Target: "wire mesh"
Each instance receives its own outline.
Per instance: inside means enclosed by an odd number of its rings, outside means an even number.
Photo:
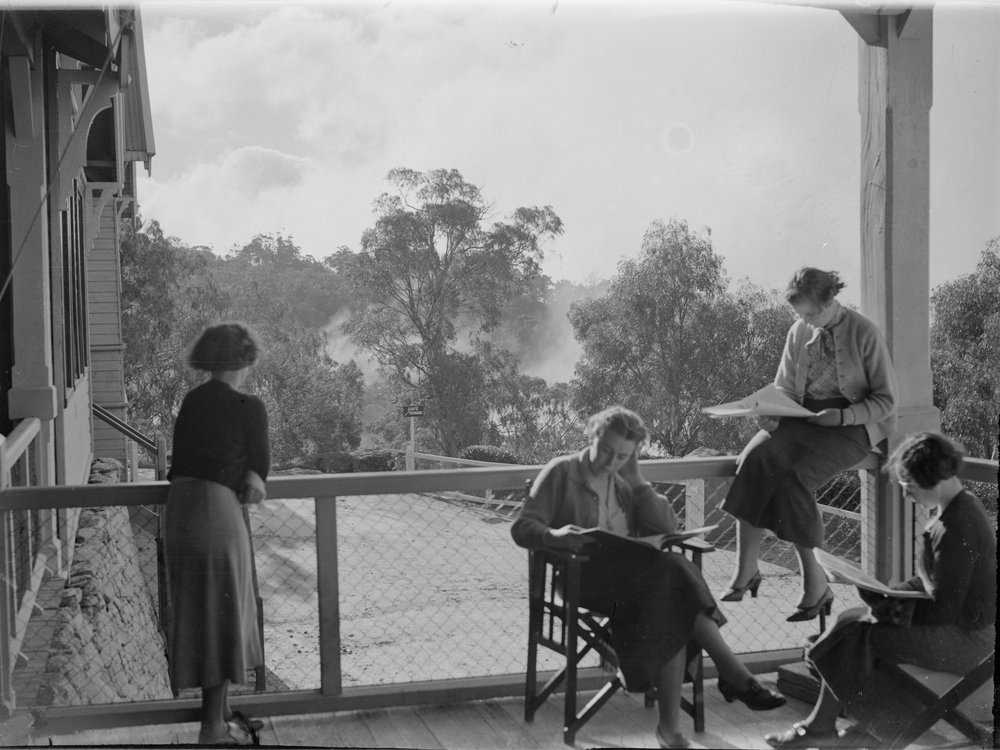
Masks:
[[[316,502],[336,502],[337,538],[320,542],[337,545],[341,674],[345,687],[516,674],[525,669],[527,637],[527,554],[510,538],[510,526],[523,497],[523,487],[506,487],[479,494],[451,492],[383,494],[320,499],[272,499],[250,510],[251,526],[263,613],[268,692],[319,688],[321,671],[317,565]],[[764,579],[758,597],[723,605],[729,621],[722,633],[736,653],[798,647],[818,624],[784,622],[799,598],[798,566],[790,545],[768,535],[760,564]],[[54,623],[79,616],[93,627],[115,611],[148,602],[154,614],[151,630],[162,624],[156,539],[159,507],[136,507],[124,515],[133,531],[133,547],[121,554],[134,557],[133,583],[122,587],[114,600],[81,597],[73,609],[75,595],[65,593],[83,581],[74,571],[66,582],[57,579],[57,604],[70,604],[69,614],[47,614]],[[735,523],[720,508],[730,481],[726,479],[701,479],[657,485],[688,525],[720,524],[710,537],[717,549],[704,557],[704,575],[712,591],[722,592],[735,566]],[[825,514],[828,550],[842,557],[859,560],[861,526],[858,481],[848,475],[834,480],[818,494],[834,510]],[[34,692],[22,683],[19,705],[59,705],[60,695]],[[157,648],[155,639],[128,634],[113,647],[127,653]],[[846,586],[835,586],[837,609],[858,603],[855,593]],[[91,693],[87,700],[126,702],[139,696]],[[106,665],[115,659],[77,647],[77,653]],[[48,661],[64,659],[50,629]],[[557,656],[541,653],[540,670],[556,668]],[[254,689],[252,674],[238,692]]]
[[[76,545],[67,577],[59,578],[49,569],[34,582],[31,618],[11,677],[18,705],[22,708],[101,704],[167,698],[171,695],[167,677],[164,641],[158,627],[156,609],[138,564],[140,558],[126,508],[114,506],[81,510],[75,532]]]
[[[719,603],[728,619],[722,633],[735,653],[745,653],[794,648],[803,644],[807,636],[818,631],[818,620],[802,623],[788,623],[785,618],[792,613],[801,596],[799,565],[793,546],[765,529],[759,565],[763,580],[755,598],[748,591],[741,602]],[[718,528],[706,536],[717,549],[704,557],[703,573],[710,589],[718,596],[724,592],[736,569],[737,553],[737,528],[735,519],[720,508],[731,484],[731,479],[688,480],[684,507],[675,503],[675,509],[682,517],[697,516],[691,526],[718,524]],[[860,486],[856,472],[843,472],[818,490],[817,497],[824,521],[826,550],[840,557],[857,562],[860,558],[862,526],[860,513]],[[835,583],[830,585],[835,594],[834,611],[861,604],[854,587]]]

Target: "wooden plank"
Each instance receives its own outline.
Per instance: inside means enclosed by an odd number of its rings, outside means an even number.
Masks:
[[[113,261],[109,260],[95,259],[92,261],[88,261],[88,270],[95,272],[115,272],[117,269],[117,264]]]
[[[122,374],[121,369],[103,369],[91,372],[91,380],[93,384],[106,383],[112,383],[121,380]]]
[[[425,748],[429,750],[437,750],[443,747],[436,739],[417,712],[412,709],[376,709],[359,712],[359,715],[371,733],[374,741],[378,747],[399,748]]]
[[[546,743],[540,743],[524,726],[524,722],[514,722],[508,713],[494,701],[478,701],[473,704],[491,730],[494,736],[503,739],[503,744],[498,743],[498,747],[509,747],[531,749],[544,747]]]
[[[364,748],[377,747],[375,739],[362,717],[356,712],[332,712],[326,713],[276,717],[271,719],[278,746],[288,747],[299,746],[352,748]]]
[[[121,343],[121,330],[120,325],[116,324],[110,325],[96,325],[90,321],[89,331],[92,346],[113,346]]]
[[[87,282],[88,300],[100,299],[103,295],[113,299],[117,300],[119,296],[116,282],[100,279],[95,279],[89,276]]]
[[[118,316],[119,306],[117,302],[117,298],[101,293],[96,294],[91,294],[88,298],[88,309],[91,316],[111,314]]]
[[[118,317],[117,313],[91,313],[90,318],[90,323],[97,325],[118,325]]]
[[[471,703],[458,703],[423,706],[415,709],[442,748],[485,748],[484,740],[490,740],[488,747],[506,747],[517,748],[512,744],[506,744],[506,737],[503,744],[491,742],[495,739],[490,733],[490,726]]]
[[[509,747],[509,736],[529,736],[530,747],[567,750],[562,741],[560,703],[550,700],[539,709],[534,722],[524,723],[521,698],[505,698],[489,701],[487,714],[473,703],[458,715],[469,716],[470,706],[479,732],[471,741],[442,744],[434,730],[440,713],[445,720],[439,734],[460,735],[461,729],[454,726],[456,714],[452,706],[438,705],[357,712],[330,712],[274,716],[260,710],[264,698],[274,703],[276,696],[242,696],[236,706],[266,721],[262,745],[333,747],[411,747],[485,750],[494,747]],[[44,722],[33,733],[34,744],[75,745],[169,745],[193,742],[197,735],[198,702],[195,698],[117,707],[122,711],[131,711],[140,724],[144,715],[149,722],[148,705],[168,704],[172,711],[156,713],[158,724],[61,734],[54,734],[48,720],[50,712],[64,713],[66,709],[45,711]],[[767,749],[765,734],[784,730],[807,715],[812,706],[794,699],[774,711],[752,712],[738,701],[727,705],[714,687],[706,691],[706,732],[694,733],[686,721],[683,726],[694,747]],[[640,695],[620,694],[610,701],[578,735],[576,747],[656,747],[653,733],[657,718],[656,709],[644,707]],[[975,746],[942,721],[913,744],[914,748],[950,747],[954,750],[972,750]],[[307,707],[315,694],[302,692],[281,695],[284,715]],[[109,706],[78,707],[84,714],[104,712]],[[764,675],[766,684],[773,684],[775,675]],[[76,727],[89,723],[82,719],[67,726]],[[852,722],[839,720],[839,727],[847,728]],[[171,720],[187,723],[165,724]]]
[[[586,747],[656,747],[655,730],[658,719],[658,713],[655,707],[645,708],[643,695],[619,692],[606,704],[577,732],[577,743]],[[691,737],[693,729],[691,721],[682,713],[681,718],[682,730]],[[594,693],[583,693],[577,705],[582,706],[592,697]]]

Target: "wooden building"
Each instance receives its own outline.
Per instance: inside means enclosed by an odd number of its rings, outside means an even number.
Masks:
[[[38,484],[76,484],[86,481],[94,455],[125,459],[125,438],[91,416],[94,402],[120,414],[125,404],[122,356],[118,238],[119,221],[134,203],[132,172],[139,161],[148,169],[154,151],[139,8],[112,6],[85,8],[81,6],[63,10],[17,9],[3,11],[2,28],[3,168],[6,178],[0,186],[0,213],[5,230],[0,237],[0,272],[5,279],[0,330],[0,433],[9,434],[16,421],[31,417],[40,419]]]

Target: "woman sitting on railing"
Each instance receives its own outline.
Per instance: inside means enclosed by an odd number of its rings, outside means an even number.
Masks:
[[[860,608],[845,610],[807,652],[808,658],[822,679],[820,697],[809,716],[785,732],[765,737],[774,748],[812,747],[838,741],[836,720],[842,709],[875,738],[876,742],[858,741],[864,747],[888,746],[920,708],[920,704],[900,693],[872,667],[877,660],[911,664],[932,670],[965,675],[995,647],[997,557],[995,532],[979,498],[965,490],[957,475],[962,459],[962,450],[942,435],[923,433],[908,437],[891,455],[888,467],[896,476],[907,498],[937,513],[924,533],[923,555],[917,559],[917,575],[890,588],[926,592],[930,599],[904,599],[861,591],[871,611]]]
[[[835,297],[844,286],[837,273],[806,267],[795,273],[786,290],[786,298],[800,318],[790,327],[774,385],[817,415],[811,418],[758,417],[759,430],[739,456],[737,472],[722,508],[738,519],[738,563],[727,590],[719,599],[726,602],[741,601],[748,590],[755,597],[762,582],[758,564],[764,527],[794,545],[802,575],[802,595],[795,611],[786,619],[791,622],[812,620],[822,612],[829,614],[834,596],[812,550],[824,547],[824,529],[814,492],[838,473],[856,465],[896,429],[896,382],[885,339],[874,323],[858,313],[840,305]]]
[[[252,576],[251,541],[242,505],[262,502],[270,463],[267,417],[262,401],[238,390],[261,352],[256,334],[242,323],[223,323],[206,328],[190,350],[189,365],[212,374],[209,380],[186,394],[174,427],[170,487],[165,513],[165,559],[170,612],[168,629],[169,671],[173,690],[202,687],[202,712],[199,744],[254,745],[261,723],[231,709],[228,699],[228,684],[245,682],[247,671],[262,665],[262,648]]]
[[[726,622],[697,567],[679,553],[664,552],[642,560],[649,565],[598,553],[583,565],[581,593],[581,605],[599,612],[613,614],[612,642],[628,691],[644,691],[654,684],[658,691],[659,722],[655,733],[660,747],[688,747],[688,740],[679,730],[680,694],[687,662],[703,647],[719,668],[719,688],[728,702],[738,698],[755,710],[773,709],[786,703],[781,694],[763,687],[731,651],[718,630]],[[640,472],[637,455],[648,434],[640,416],[617,405],[592,416],[588,421],[589,447],[579,453],[554,459],[538,475],[511,532],[516,544],[531,549],[546,547],[584,553],[590,538],[579,533],[581,527],[597,527],[626,537],[676,532],[678,521],[667,499],[656,493]]]

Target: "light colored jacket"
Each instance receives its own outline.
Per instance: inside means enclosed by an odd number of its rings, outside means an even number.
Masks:
[[[598,523],[598,498],[587,482],[587,473],[584,463],[585,451],[553,459],[543,468],[535,480],[518,518],[511,527],[511,534],[517,545],[531,549],[544,547],[544,532],[550,528],[558,529],[570,523],[583,527],[596,527]],[[634,490],[616,473],[614,479],[616,498],[628,520],[629,536],[640,536],[674,532],[677,528],[677,518],[667,499],[647,484]]]
[[[844,408],[845,424],[860,424],[865,426],[873,449],[895,431],[897,423],[897,401],[898,387],[887,346],[883,334],[874,323],[859,313],[845,307],[843,319],[831,329],[835,346],[838,384],[840,393],[851,402],[851,406]],[[816,333],[816,328],[800,319],[790,327],[774,383],[781,390],[801,404],[804,398],[809,361],[806,345]]]

